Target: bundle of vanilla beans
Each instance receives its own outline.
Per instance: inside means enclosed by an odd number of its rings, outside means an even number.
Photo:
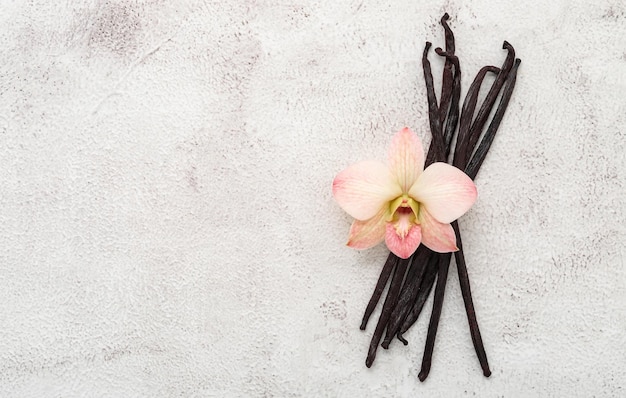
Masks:
[[[439,104],[437,101],[428,54],[431,44],[427,42],[422,56],[423,71],[426,84],[432,140],[426,159],[425,167],[434,162],[446,162],[452,157],[452,164],[474,179],[488,151],[505,112],[515,85],[520,59],[516,59],[513,47],[506,40],[502,46],[508,53],[502,67],[484,66],[474,78],[460,111],[461,75],[459,60],[455,55],[455,43],[454,36],[447,23],[449,17],[447,13],[440,19],[445,32],[445,51],[436,47],[435,52],[445,59]],[[389,286],[382,310],[371,341],[366,361],[367,368],[373,364],[379,343],[386,349],[395,336],[405,344],[409,344],[402,336],[417,320],[436,280],[434,300],[419,377],[422,382],[426,379],[430,371],[432,355],[441,312],[452,253],[436,253],[421,245],[409,259],[401,259],[391,252],[385,263],[372,296],[367,307],[360,327],[363,331],[387,284]],[[471,336],[483,373],[487,377],[491,375],[474,309],[459,227],[456,221],[451,223],[456,235],[458,251],[454,253],[463,298],[468,319]],[[496,77],[483,102],[475,113],[482,83],[489,72]],[[499,97],[499,102],[488,126],[484,128]],[[452,153],[451,145],[456,133],[456,144]]]

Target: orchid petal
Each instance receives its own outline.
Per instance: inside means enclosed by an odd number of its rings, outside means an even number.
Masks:
[[[424,153],[422,145],[417,135],[406,127],[394,135],[388,154],[390,169],[398,181],[402,189],[403,193],[407,193],[410,188],[415,182],[422,171],[424,166]]]
[[[423,208],[420,209],[419,219],[422,235],[422,244],[423,244],[433,251],[441,253],[455,252],[459,250],[456,244],[456,237],[452,226],[448,223],[441,223],[434,219],[430,213]]]
[[[477,197],[477,191],[473,182],[464,172],[457,168],[445,163],[438,162],[427,167],[410,189],[409,195],[419,202],[436,220],[442,223],[449,223],[457,219],[465,213],[473,204]]]
[[[363,161],[355,164],[342,171],[335,177],[332,188],[335,199],[342,208],[355,219],[364,221],[374,217],[385,204],[401,194],[401,189],[386,166],[380,162],[370,161]]]
[[[391,251],[399,257],[405,259],[411,256],[415,252],[421,241],[421,228],[417,225],[413,225],[409,230],[407,235],[403,238],[398,235],[396,229],[392,223],[387,223],[386,228],[385,241],[390,251]]]
[[[350,234],[347,245],[352,248],[359,249],[366,249],[376,245],[384,240],[386,229],[386,224],[387,208],[381,208],[381,210],[372,218],[366,221],[355,220],[350,229]]]

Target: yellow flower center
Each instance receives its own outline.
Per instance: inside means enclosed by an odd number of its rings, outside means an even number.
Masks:
[[[396,234],[403,239],[408,235],[412,227],[419,224],[418,217],[419,207],[419,203],[405,193],[389,203],[389,212],[387,217],[387,221],[393,224]]]
[[[399,214],[405,214],[410,215],[410,221],[418,225],[419,203],[405,193],[397,198],[390,202],[389,208],[389,212],[388,221],[397,221]]]

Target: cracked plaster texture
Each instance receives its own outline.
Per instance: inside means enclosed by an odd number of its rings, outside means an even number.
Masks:
[[[626,93],[626,4],[622,1],[390,1],[109,1],[55,2],[31,1],[0,2],[0,397],[144,397],[204,396],[215,397],[557,397],[626,396],[625,151]],[[387,253],[383,245],[359,253],[344,246],[351,220],[331,199],[330,184],[336,172],[361,159],[383,158],[392,133],[409,125],[427,142],[427,108],[420,59],[425,40],[443,45],[439,17],[449,11],[463,70],[464,92],[479,67],[503,62],[502,40],[511,41],[522,61],[516,89],[499,133],[478,177],[479,202],[460,220],[476,308],[493,374],[488,380],[481,375],[470,339],[455,270],[452,264],[430,378],[422,384],[417,379],[430,309],[406,336],[411,344],[380,350],[373,368],[365,369],[364,361],[373,326],[360,332],[359,321]],[[437,79],[442,63],[431,53]]]

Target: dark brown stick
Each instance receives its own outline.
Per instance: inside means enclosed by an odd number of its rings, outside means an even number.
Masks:
[[[501,100],[490,124],[484,136],[466,168],[465,172],[473,179],[475,178],[477,173],[485,158],[501,122],[513,92],[516,83],[517,71],[521,62],[521,59],[516,59],[512,68],[508,76],[503,90],[503,94]]]
[[[429,372],[437,329],[442,306],[450,258],[451,254],[439,254],[439,268],[436,287],[434,304],[428,329],[426,344],[422,364],[422,369],[419,375],[420,380],[424,381]],[[422,61],[427,91],[429,110],[429,118],[432,138],[430,151],[428,155],[432,155],[431,160],[436,161],[445,161],[445,142],[439,116],[440,111],[437,107],[430,65],[427,57],[430,46],[430,42],[426,42],[426,47],[423,53]],[[426,156],[428,161],[430,156]]]
[[[427,161],[445,161],[445,153],[447,152],[445,146],[445,140],[441,126],[441,121],[439,114],[444,113],[444,110],[438,109],[434,91],[434,87],[430,65],[427,56],[431,44],[427,41],[422,60],[423,68],[427,92],[429,111],[429,118],[432,138],[431,147],[427,156]],[[420,378],[423,381],[422,377],[426,378],[430,367],[430,363],[434,346],[434,336],[436,336],[441,308],[443,304],[443,295],[445,292],[445,286],[450,258],[449,254],[443,255],[439,254],[439,268],[433,308],[429,325]],[[456,74],[460,80],[459,70],[457,67]],[[447,259],[445,266],[443,260]],[[445,57],[449,61],[451,57]]]
[[[458,124],[460,111],[459,110],[459,106],[461,87],[461,71],[458,58],[451,53],[442,51],[439,47],[434,50],[438,55],[446,57],[446,63],[450,63],[454,68],[454,76],[451,91],[451,100],[448,113],[445,119],[445,126],[443,130],[443,141],[445,152],[443,159],[444,161],[448,158],[450,151],[450,145]],[[443,113],[443,109],[440,107],[440,113]]]
[[[419,375],[420,380],[424,381],[429,374],[434,346],[443,299],[434,301],[424,355],[422,362],[422,369]],[[466,289],[469,300],[466,302],[472,304],[470,307],[466,305],[466,309],[473,341],[484,373],[487,376],[491,374],[488,365],[486,355],[480,334],[479,328],[477,323],[471,300],[471,291]],[[475,144],[471,142],[472,129],[470,127],[468,135],[465,131],[464,137],[459,137],[455,154],[455,166],[463,168],[470,157]],[[488,117],[494,102],[487,98],[481,107],[479,114],[486,112]],[[469,103],[467,100],[463,107],[466,114],[471,108],[472,114],[476,100],[469,96]],[[474,81],[474,91],[469,94],[477,96],[477,92],[484,77],[484,75],[477,77]],[[437,297],[437,291],[445,291],[445,283],[440,280],[442,267],[440,262],[440,270],[435,297]],[[464,275],[461,270],[460,279],[465,275],[465,279],[460,283],[464,286],[469,287],[469,281],[466,271]],[[462,247],[459,246],[459,251],[456,255],[463,259]],[[490,93],[494,92],[494,87],[498,81],[498,77],[491,88]],[[440,256],[440,260],[444,261],[444,256]],[[448,257],[448,263],[445,267],[449,267],[449,261],[450,257]],[[512,49],[509,44],[509,55]],[[488,67],[484,73],[490,70]],[[460,232],[458,234],[457,233],[460,241]],[[466,116],[466,126],[468,117]]]
[[[415,253],[403,287],[400,293],[398,301],[392,312],[388,323],[385,337],[381,345],[383,348],[387,349],[391,341],[397,332],[409,309],[411,304],[415,299],[419,290],[420,285],[426,270],[429,259],[433,254],[431,250],[422,245],[420,245]]]
[[[508,104],[515,83],[517,67],[520,61],[514,59],[514,48],[505,40],[503,47],[508,50],[507,57],[494,82],[479,110],[476,118],[472,121],[480,86],[487,72],[498,69],[491,67],[483,68],[474,81],[463,106],[463,110],[455,154],[454,165],[462,170],[468,168],[471,158],[472,167],[465,171],[473,178],[476,174],[488,150]],[[482,341],[471,296],[471,292],[468,275],[463,253],[461,236],[456,221],[453,225],[457,239],[459,250],[455,255],[457,260],[460,283],[473,342],[484,375],[488,377],[491,373]],[[421,370],[418,377],[422,382],[426,379],[430,370],[436,335],[442,307],[450,255],[440,257],[437,285]],[[472,155],[485,123],[505,82],[507,82],[503,97],[497,109],[493,119],[474,157]],[[433,142],[437,144],[436,137],[441,131],[433,128],[432,117],[431,126],[433,137]],[[449,142],[447,134],[443,137],[443,148]],[[427,75],[426,70],[428,65],[425,61],[425,78]],[[446,60],[453,60],[449,53]],[[440,49],[437,54],[445,55]],[[429,96],[429,111],[431,100]],[[513,70],[509,78],[509,71]],[[402,338],[400,333],[399,338],[404,342]],[[429,81],[426,79],[428,89]],[[456,66],[458,70],[458,58]],[[440,113],[444,111],[440,108]]]
[[[367,324],[369,319],[375,308],[381,296],[391,274],[399,259],[395,254],[390,253],[384,265],[373,293],[371,298],[366,308],[360,327],[361,330],[365,330]]]
[[[408,265],[412,258],[405,259],[400,259],[394,272],[384,304],[375,330],[371,340],[366,361],[366,367],[371,367],[375,359],[377,349],[383,334],[384,330],[387,325],[391,312],[396,305],[398,297],[406,271]]]
[[[463,133],[460,130],[454,157],[455,166],[463,169],[473,150],[473,146],[469,142],[469,136],[467,127],[471,118],[466,115],[472,115],[476,100],[478,91],[486,73],[490,68],[482,70],[474,80],[463,109],[465,118],[462,117]],[[418,376],[421,381],[424,381],[428,376],[430,370],[434,345],[443,299],[437,300],[438,292],[445,291],[445,282],[442,282],[440,278],[444,268],[446,277],[450,258],[449,256],[443,269],[440,262],[437,286],[435,293],[435,301],[433,305],[433,312],[431,316],[421,370]],[[489,369],[485,352],[476,318],[469,288],[469,280],[465,269],[465,273],[461,270],[459,273],[459,277],[462,288],[467,287],[464,291],[467,295],[464,299],[466,311],[475,348],[484,374],[487,376],[491,374]],[[457,225],[455,232],[459,249],[455,254],[456,259],[464,259],[463,250],[461,243],[461,238],[456,221],[453,225]],[[442,255],[439,260],[444,261],[444,257]]]
[[[489,377],[491,373],[478,324],[471,294],[470,284],[465,260],[462,249],[462,242],[458,224],[455,220],[452,225],[456,235],[457,243],[457,247],[459,247],[459,251],[455,252],[455,256],[461,289],[469,324],[472,341],[485,377]]]
[[[517,70],[520,61],[514,58],[514,48],[505,40],[503,47],[508,53],[501,69],[490,66],[481,69],[471,85],[460,114],[459,108],[461,73],[458,59],[454,54],[454,36],[447,23],[449,17],[446,13],[441,20],[446,36],[446,52],[436,48],[437,54],[446,57],[442,79],[441,102],[437,104],[430,64],[427,57],[431,44],[427,42],[422,56],[424,78],[426,83],[432,141],[426,160],[426,166],[435,161],[445,161],[448,156],[456,125],[460,124],[453,164],[467,173],[471,178],[475,177],[492,142],[503,116],[514,88]],[[375,359],[377,346],[386,327],[387,332],[382,345],[386,348],[394,334],[406,345],[407,341],[401,336],[417,319],[437,278],[437,284],[421,370],[418,377],[422,382],[426,379],[430,370],[451,257],[451,253],[442,254],[433,253],[421,246],[409,260],[400,260],[392,254],[388,257],[375,290],[366,309],[361,326],[364,329],[393,271],[393,275],[378,323],[370,344],[366,364],[369,368]],[[491,374],[476,318],[458,224],[454,221],[453,228],[457,237],[457,245],[460,250],[455,253],[460,284],[473,342],[483,372],[487,377]],[[499,73],[474,119],[474,113],[481,85],[488,72]],[[476,148],[484,126],[502,89],[502,97],[491,122],[480,143]],[[426,249],[430,255],[424,255]]]
[[[515,55],[515,49],[505,40],[502,47],[508,51],[508,52],[505,60],[498,75],[479,110],[477,115],[472,124],[468,141],[471,148],[474,149],[489,115],[501,90],[514,63]],[[468,164],[463,164],[463,168]]]
[[[440,255],[438,272],[433,307],[427,335],[421,370],[418,376],[419,380],[423,382],[427,377],[430,371],[434,346],[443,304],[449,266],[451,257],[450,253]]]
[[[437,276],[439,260],[439,255],[433,255],[429,260],[425,274],[420,285],[418,293],[397,334],[397,338],[405,345],[409,344],[402,336],[418,319],[423,307],[429,296]]]
[[[432,138],[431,145],[426,160],[426,164],[430,164],[434,161],[439,161],[443,160],[444,146],[441,123],[439,116],[439,110],[435,93],[432,73],[430,63],[427,58],[429,50],[431,46],[431,42],[426,42],[425,48],[423,54],[422,60],[424,77],[426,85],[429,111],[429,119]]]
[[[471,154],[468,147],[469,136],[473,117],[477,103],[479,92],[485,77],[489,72],[494,73],[499,73],[500,69],[493,66],[484,66],[478,73],[470,86],[465,98],[462,108],[453,163],[457,167],[462,168]]]
[[[440,110],[440,121],[443,126],[447,114],[448,106],[450,105],[450,101],[453,94],[453,74],[452,70],[453,64],[447,57],[446,59],[443,70],[441,96],[439,108]],[[446,12],[440,20],[445,32],[445,45],[446,53],[454,56],[455,48],[455,44],[454,35],[447,23],[449,16]]]
[[[451,224],[456,234],[457,244],[459,250],[455,254],[459,279],[462,295],[464,302],[473,344],[479,360],[484,376],[489,377],[491,373],[478,324],[471,294],[471,288],[462,246],[462,240],[457,220]],[[491,144],[505,112],[514,88],[516,80],[517,70],[521,61],[516,59],[504,86],[502,98],[487,131],[466,170],[467,175],[474,179],[480,167]]]
[[[442,96],[445,93],[449,94],[448,100],[450,100],[448,118],[443,117],[441,123],[445,122],[445,131],[443,134],[443,144],[445,152],[444,158],[440,159],[436,159],[435,153],[436,147],[431,145],[428,156],[429,160],[427,165],[434,161],[446,159],[449,153],[451,140],[456,129],[459,117],[459,106],[461,83],[461,72],[458,58],[446,50],[445,52],[440,48],[436,48],[435,51],[438,55],[445,57],[448,68],[451,74],[454,66],[453,80],[446,80],[446,73],[444,70],[444,81],[442,85]],[[414,280],[411,273],[407,279],[407,283],[403,288],[398,305],[392,314],[385,338],[382,344],[383,348],[388,348],[389,343],[393,337],[399,330],[401,322],[409,311],[409,303],[415,300],[421,282],[421,278]],[[454,37],[451,31],[445,22],[448,18],[447,13],[442,19],[442,23],[446,31],[446,48],[454,51]],[[429,90],[432,81],[429,74],[429,64],[425,64],[425,76],[427,76],[427,90]],[[444,110],[446,106],[442,105],[438,110],[441,115],[445,116]],[[429,104],[429,110],[433,107]],[[443,96],[442,98],[442,104],[444,103]],[[425,271],[426,264],[423,265]]]
[[[433,77],[429,62],[427,58],[428,51],[431,47],[431,43],[427,41],[423,54],[423,70],[427,91],[429,110],[429,117],[431,128],[431,132],[438,131],[438,142],[434,144],[435,138],[434,138],[427,155],[426,166],[442,157],[443,149],[443,138],[441,132],[441,123],[438,116],[439,112],[435,95]],[[399,259],[391,252],[382,270],[376,287],[367,307],[359,329],[364,330],[370,317],[374,310],[381,296],[390,274],[393,267],[389,264],[392,258]],[[372,363],[375,356],[376,348],[372,349],[372,344],[370,344],[370,348],[368,356],[368,362],[373,350]],[[383,306],[387,305],[389,294]],[[379,329],[378,324],[376,330]],[[372,342],[375,340],[373,336]]]

